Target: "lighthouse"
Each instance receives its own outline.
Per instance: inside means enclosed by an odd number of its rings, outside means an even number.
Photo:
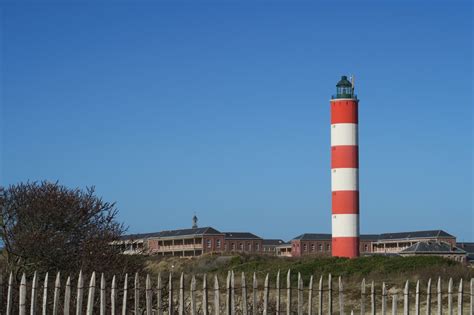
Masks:
[[[358,101],[357,97],[354,93],[354,79],[348,80],[347,76],[342,76],[340,81],[336,84],[336,95],[333,95],[330,102],[331,112],[331,179],[332,201],[332,256],[353,258],[359,256],[359,187],[358,170],[359,166],[358,159]]]

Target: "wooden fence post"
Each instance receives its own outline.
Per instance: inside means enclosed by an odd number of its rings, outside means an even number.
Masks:
[[[371,314],[374,315],[376,314],[376,304],[375,295],[376,297],[374,281],[372,281],[371,284]]]
[[[458,296],[458,315],[462,315],[463,313],[463,279],[461,278],[459,283]]]
[[[397,315],[398,297],[396,293],[394,295],[393,293],[392,300],[392,315]]]
[[[244,315],[248,315],[247,298],[247,290],[246,283],[245,274],[246,273],[242,272],[241,277],[242,296],[242,314]]]
[[[184,315],[184,288],[184,273],[182,272],[180,277],[179,296],[179,315]]]
[[[450,278],[448,284],[448,313],[449,315],[453,315],[452,299],[453,289],[453,282],[452,278]]]
[[[322,315],[323,313],[323,277],[321,274],[318,289],[318,315]]]
[[[157,283],[157,315],[163,315],[163,306],[162,299],[163,291],[162,293],[163,287],[161,273],[158,274]]]
[[[365,278],[363,278],[361,284],[361,289],[360,306],[360,313],[361,315],[365,315],[365,311],[366,295],[366,282]]]
[[[280,270],[278,270],[276,278],[276,294],[275,292],[276,299],[276,306],[275,304],[276,310],[276,315],[281,315],[281,312],[280,307],[281,303],[280,298],[281,298],[280,287]]]
[[[208,312],[208,293],[207,280],[207,276],[208,275],[204,274],[203,279],[203,294],[202,299],[203,299],[202,303],[203,315],[209,315]]]
[[[128,274],[125,274],[125,277],[123,291],[124,291],[123,293],[122,310],[122,315],[127,315],[127,302],[128,284]]]
[[[230,299],[231,305],[231,315],[235,315],[235,278],[233,270],[231,270],[231,301]]]
[[[219,284],[217,275],[215,275],[214,280],[214,315],[220,315],[220,299],[219,295],[220,293],[219,288]]]
[[[382,315],[386,315],[387,303],[387,291],[385,282],[383,282],[382,285],[382,290],[381,313]]]
[[[471,278],[470,283],[470,314],[474,314],[474,278]]]
[[[152,310],[152,303],[153,293],[151,284],[151,280],[149,275],[148,273],[146,277],[145,288],[146,308],[146,315],[152,315],[153,311]]]
[[[88,298],[86,313],[88,315],[93,315],[94,311],[94,300],[96,281],[96,276],[95,272],[93,272],[91,278],[89,287]]]
[[[428,281],[427,287],[426,300],[426,315],[431,315],[431,277]]]
[[[44,315],[46,315],[47,311],[47,300],[48,282],[48,271],[45,276],[43,287],[43,296],[42,313]]]
[[[287,273],[287,294],[286,307],[286,311],[287,315],[291,315],[291,270],[289,269]]]
[[[409,281],[407,280],[405,284],[404,291],[404,315],[409,315]]]
[[[71,292],[71,279],[69,275],[66,281],[64,297],[64,308],[63,306],[64,315],[68,315],[70,314],[70,310]],[[33,308],[32,311],[31,315],[33,315]]]
[[[135,273],[134,282],[134,314],[139,314],[139,301],[140,297],[139,290],[139,277],[138,272]]]
[[[340,315],[344,315],[344,292],[342,280],[340,275],[338,279],[339,293],[339,307]]]
[[[437,288],[437,311],[438,315],[442,315],[442,286],[441,277],[438,277]]]
[[[227,275],[226,282],[226,313],[227,315],[231,315],[231,277],[231,273],[229,270]]]
[[[332,294],[332,276],[333,275],[329,274],[328,279],[328,315],[332,315],[333,311]]]
[[[35,270],[32,282],[31,296],[31,300],[30,315],[36,315],[37,305],[37,298],[38,280],[37,273]],[[69,314],[69,312],[67,313],[64,314]]]
[[[196,287],[196,279],[194,275],[193,275],[191,280],[190,289],[190,298],[191,302],[190,303],[191,311],[191,315],[196,315],[196,299],[195,295]],[[150,311],[150,314],[146,314],[148,315],[152,315]]]
[[[8,284],[7,299],[6,315],[11,315],[12,305],[13,301],[12,300],[13,280],[13,276],[12,272],[10,272]]]
[[[82,311],[83,295],[83,277],[82,270],[80,270],[78,278],[77,286],[76,307],[76,315],[82,315]]]
[[[19,292],[19,315],[26,315],[26,290],[27,292],[26,283],[26,277],[24,272],[21,279],[21,280]]]
[[[297,293],[297,311],[298,315],[303,315],[303,290],[304,286],[300,271],[299,273],[298,271]]]
[[[415,315],[420,315],[420,281],[418,280],[416,285],[415,306]]]
[[[54,290],[53,303],[53,315],[57,315],[58,313],[59,302],[60,286],[60,272],[58,272],[56,277]]]
[[[253,274],[253,298],[252,305],[253,303],[252,309],[252,313],[253,315],[257,315],[258,305],[258,301],[257,297],[258,291],[258,283],[255,271]]]
[[[263,304],[264,302],[263,309],[263,315],[268,315],[268,311],[269,293],[269,274],[267,273],[264,284],[264,289]]]
[[[168,313],[169,315],[173,315],[174,311],[173,294],[173,288],[172,277],[172,273],[169,274],[168,293]]]
[[[116,276],[114,275],[112,279],[111,290],[111,315],[116,315],[116,309],[117,291]]]
[[[313,293],[313,275],[311,275],[310,278],[308,296],[308,315],[312,315],[313,313],[312,307]]]
[[[100,290],[100,315],[105,315],[106,309],[106,283],[104,273],[101,273]]]

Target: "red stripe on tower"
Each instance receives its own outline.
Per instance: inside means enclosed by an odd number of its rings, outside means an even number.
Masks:
[[[342,76],[341,80],[337,84],[337,94],[331,98],[331,171],[332,193],[332,256],[355,258],[359,256],[359,205],[358,172],[359,165],[358,154],[358,100],[354,92],[353,80],[349,81],[346,76]]]

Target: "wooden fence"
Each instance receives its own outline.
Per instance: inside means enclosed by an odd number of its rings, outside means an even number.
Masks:
[[[378,287],[372,282],[362,281],[357,297],[352,296],[350,303],[346,303],[347,293],[342,279],[333,280],[331,275],[319,277],[319,282],[315,283],[316,278],[311,276],[305,287],[301,274],[297,274],[297,279],[292,279],[291,271],[286,272],[286,280],[278,274],[272,283],[268,273],[260,287],[256,274],[248,281],[244,272],[237,278],[231,270],[224,281],[219,282],[217,275],[209,280],[205,274],[199,278],[182,274],[176,278],[171,274],[163,279],[159,274],[154,285],[149,275],[143,278],[136,274],[132,282],[126,274],[120,285],[118,280],[114,275],[109,286],[103,274],[100,277],[93,272],[87,284],[81,271],[73,288],[71,277],[67,277],[62,288],[61,276],[58,272],[53,282],[47,273],[40,283],[37,274],[28,283],[24,273],[18,285],[11,273],[8,279],[7,292],[0,292],[0,314],[44,314],[98,314],[102,315],[109,314],[183,315],[188,314],[218,315],[295,314],[299,315],[308,314],[378,314],[432,314],[469,314],[474,315],[474,278],[466,285],[461,278],[456,286],[450,278],[447,285],[447,290],[443,290],[446,284],[439,277],[435,286],[429,279],[423,291],[419,280],[410,290],[410,284],[407,280],[402,292],[390,292],[385,283]],[[140,280],[145,282],[144,289],[140,284]]]

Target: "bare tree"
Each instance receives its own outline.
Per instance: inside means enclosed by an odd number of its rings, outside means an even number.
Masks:
[[[6,188],[0,188],[0,231],[4,246],[4,250],[8,267],[18,274],[24,272],[30,273],[34,270],[41,272],[51,272],[60,270],[64,274],[75,274],[80,268],[85,272],[97,271],[109,274],[119,274],[137,271],[143,267],[142,258],[124,255],[120,253],[118,248],[110,245],[114,241],[118,240],[125,230],[124,226],[115,219],[118,212],[115,203],[105,202],[94,194],[94,187],[84,190],[67,188],[57,183],[45,182],[29,182],[10,186]]]

